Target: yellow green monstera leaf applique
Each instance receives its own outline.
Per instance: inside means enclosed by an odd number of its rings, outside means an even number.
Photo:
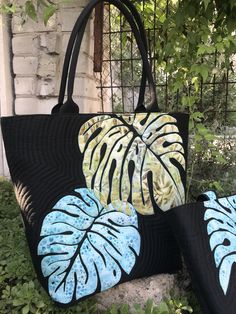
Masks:
[[[80,129],[78,139],[80,151],[83,155],[83,170],[86,181],[87,187],[93,189],[94,193],[104,204],[108,204],[115,200],[127,201],[132,204],[139,213],[145,215],[152,215],[157,208],[164,211],[184,203],[185,199],[185,189],[181,177],[181,171],[185,169],[186,164],[184,154],[183,142],[178,129],[176,119],[170,115],[157,113],[141,113],[130,115],[99,115],[92,118],[85,122]]]

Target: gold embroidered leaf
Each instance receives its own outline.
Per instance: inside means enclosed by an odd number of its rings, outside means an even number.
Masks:
[[[84,154],[83,165],[83,170],[88,188],[93,189],[96,195],[103,204],[108,204],[115,200],[127,201],[133,204],[137,211],[142,214],[152,214],[159,208],[164,211],[172,207],[177,206],[183,203],[185,199],[185,189],[181,178],[181,174],[185,169],[185,163],[183,143],[176,123],[176,119],[168,114],[152,113],[137,113],[139,114],[119,115],[100,115],[90,119],[81,128],[79,134],[79,145],[80,151]]]

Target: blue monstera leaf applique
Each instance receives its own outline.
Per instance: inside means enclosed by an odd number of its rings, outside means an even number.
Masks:
[[[211,199],[203,203],[206,209],[204,219],[208,222],[207,227],[207,231],[210,238],[210,246],[213,253],[214,251],[214,258],[216,266],[219,270],[219,278],[220,284],[225,295],[226,295],[229,285],[231,274],[233,264],[236,263],[236,195],[234,196],[217,199],[215,194],[211,192],[206,195]]]
[[[120,281],[122,275],[122,271],[129,274],[133,268],[140,251],[140,236],[138,230],[138,224],[136,211],[131,204],[119,202],[104,208],[91,190],[85,188],[75,189],[74,195],[69,195],[64,197],[57,202],[53,209],[44,219],[41,229],[41,238],[38,247],[38,255],[42,256],[41,267],[42,273],[44,277],[48,278],[48,290],[51,297],[56,301],[60,303],[67,304],[73,301],[78,300],[95,292],[102,291],[114,286]]]

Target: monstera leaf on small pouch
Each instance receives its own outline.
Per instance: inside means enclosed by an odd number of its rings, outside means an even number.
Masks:
[[[205,221],[208,221],[207,227],[207,231],[210,237],[210,245],[211,249],[214,253],[214,257],[216,266],[219,270],[219,278],[220,284],[225,295],[228,289],[233,264],[236,263],[236,195],[234,196],[223,198],[217,199],[211,192],[211,199],[204,202],[204,205],[207,209],[204,217]]]
[[[104,204],[108,204],[115,199],[124,200],[132,203],[136,210],[142,214],[153,214],[155,209],[159,208],[165,211],[175,206],[182,204],[185,200],[185,192],[184,185],[181,179],[181,171],[185,170],[185,163],[183,143],[177,125],[176,119],[170,115],[154,113],[148,114],[146,113],[140,114],[114,116],[104,115],[97,116],[87,121],[81,128],[79,132],[79,148],[84,155],[83,162],[83,170],[86,180],[87,186],[92,189],[97,197],[102,200]]]
[[[136,212],[132,205],[127,203],[116,202],[116,209],[112,203],[105,209],[90,189],[75,189],[75,195],[69,195],[64,197],[56,203],[52,210],[44,219],[41,229],[41,239],[38,245],[38,255],[42,257],[41,268],[43,276],[48,278],[48,290],[51,297],[56,301],[60,303],[67,304],[73,301],[78,300],[95,292],[105,290],[117,284],[120,280],[122,275],[122,271],[129,274],[134,266],[140,250],[140,236],[137,229],[138,225]]]

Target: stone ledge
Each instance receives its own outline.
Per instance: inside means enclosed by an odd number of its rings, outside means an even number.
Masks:
[[[178,292],[179,290],[176,279],[177,275],[165,274],[160,274],[162,275],[157,275],[146,278],[138,279],[117,286],[101,293],[96,296],[97,303],[100,310],[105,310],[113,305],[129,304],[131,306],[134,304],[139,304],[143,307],[146,303],[148,299],[152,299],[155,304],[159,304],[165,297],[169,297],[168,296],[169,291],[174,288]]]

